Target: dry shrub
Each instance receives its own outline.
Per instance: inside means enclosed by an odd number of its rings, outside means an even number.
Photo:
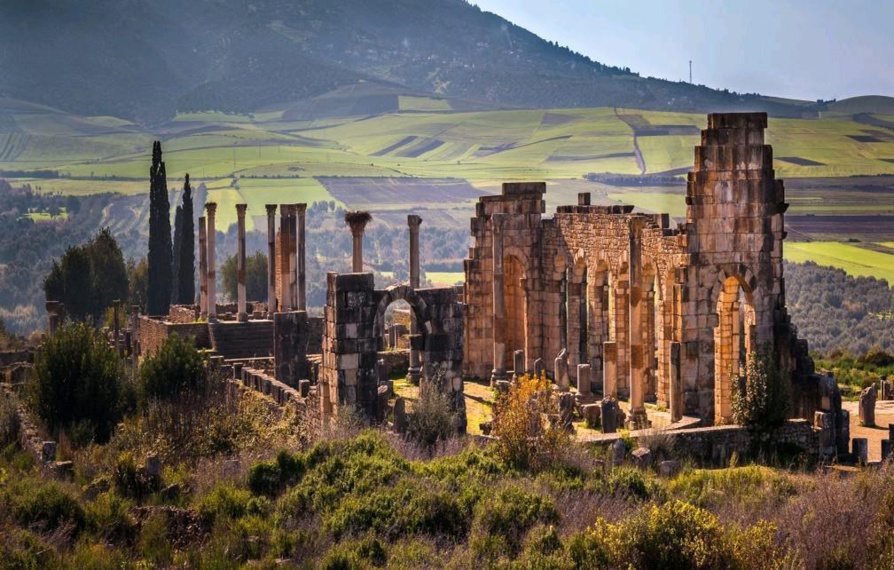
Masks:
[[[549,419],[558,414],[557,399],[553,397],[553,387],[543,374],[540,378],[524,375],[512,384],[508,392],[499,396],[493,407],[493,434],[497,439],[494,445],[498,456],[508,465],[515,468],[538,470],[555,463],[563,457],[568,449],[571,441],[570,434]]]

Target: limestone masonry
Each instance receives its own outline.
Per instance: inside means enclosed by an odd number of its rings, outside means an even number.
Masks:
[[[244,299],[245,205],[238,205],[239,302],[231,309],[216,304],[214,204],[207,204],[207,218],[199,218],[201,296],[197,309],[174,308],[167,318],[134,318],[143,354],[153,351],[168,333],[184,330],[228,360],[255,359],[239,364],[243,379],[276,377],[300,409],[309,410],[308,425],[321,425],[336,416],[342,406],[355,407],[373,421],[385,418],[387,376],[379,352],[398,345],[398,330],[409,332],[408,379],[426,389],[440,388],[451,396],[460,430],[466,428],[462,377],[473,376],[499,383],[554,365],[560,391],[577,385],[579,396],[594,402],[596,395],[629,401],[628,428],[649,426],[645,403],[651,401],[668,409],[674,422],[696,415],[704,426],[732,422],[731,391],[750,355],[759,349],[771,350],[795,389],[795,414],[817,424],[834,447],[843,420],[834,380],[815,375],[805,341],[798,340],[786,310],[782,259],[785,203],[783,182],[775,179],[771,147],[765,144],[766,113],[710,114],[688,178],[686,222],[671,227],[669,215],[634,213],[632,206],[591,206],[589,194],[580,194],[577,205],[560,206],[551,218],[544,218],[546,183],[505,183],[500,195],[481,197],[471,220],[472,245],[465,263],[465,286],[457,288],[420,288],[419,216],[408,215],[410,283],[377,290],[372,273],[363,271],[362,236],[370,215],[357,211],[345,217],[353,236],[353,273],[327,275],[327,300],[322,319],[307,315],[305,295],[305,204],[280,204],[280,231],[276,227],[276,204],[267,205],[269,284],[266,305]],[[386,330],[385,311],[394,301],[405,301],[410,307],[409,327],[395,324]],[[188,324],[178,316],[186,310],[208,321]],[[587,411],[596,420],[598,412],[591,402]]]

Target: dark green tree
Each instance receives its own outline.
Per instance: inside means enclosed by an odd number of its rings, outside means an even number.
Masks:
[[[150,170],[150,203],[148,261],[148,295],[147,312],[152,315],[163,315],[168,313],[173,288],[172,277],[172,250],[170,212],[170,206],[167,189],[165,164],[162,159],[161,141],[154,141],[152,163]]]
[[[137,261],[130,257],[127,263],[127,271],[129,286],[128,298],[130,306],[139,306],[142,313],[146,313],[148,300],[148,263],[145,257]]]
[[[178,262],[178,303],[183,304],[191,304],[195,302],[195,238],[193,197],[188,174],[186,174],[183,191],[182,206],[182,215]]]
[[[129,288],[127,271],[121,250],[108,228],[104,228],[89,242],[80,246],[68,247],[59,262],[54,260],[51,270],[44,281],[44,288],[47,300],[62,301],[68,316],[76,321],[87,320],[95,324],[102,318],[105,311],[114,301],[127,299]]]
[[[176,333],[166,338],[158,352],[145,360],[140,369],[141,388],[142,396],[145,401],[156,399],[167,399],[178,396],[185,392],[202,392],[206,386],[207,375],[202,354],[197,350],[192,341],[183,339]]]
[[[37,413],[53,433],[65,429],[76,428],[77,434],[69,434],[81,443],[93,440],[101,443],[107,441],[121,416],[121,374],[120,361],[106,340],[86,323],[73,323],[64,325],[58,329],[55,337],[42,343],[35,362],[34,404]]]
[[[172,295],[171,304],[180,304],[179,293],[179,278],[180,258],[181,248],[180,243],[182,238],[183,211],[181,206],[177,206],[175,214],[172,255],[173,253],[172,266]]]
[[[251,301],[258,301],[266,299],[267,295],[267,256],[258,250],[252,255],[246,257],[246,300]],[[237,299],[237,259],[235,255],[228,258],[221,268],[224,292],[231,301]]]

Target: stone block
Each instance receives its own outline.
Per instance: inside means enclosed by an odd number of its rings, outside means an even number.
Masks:
[[[57,450],[57,442],[53,441],[44,441],[41,445],[41,460],[46,463],[50,462],[55,461],[56,454]]]
[[[393,427],[395,432],[400,433],[405,433],[407,425],[406,404],[404,398],[398,397],[395,401],[393,411]]]
[[[640,469],[644,469],[650,465],[652,457],[651,450],[646,447],[639,447],[631,453],[631,458],[634,465]]]
[[[881,441],[881,457],[882,461],[890,460],[894,459],[892,456],[892,440],[886,439]]]
[[[659,463],[658,468],[658,472],[661,477],[671,478],[677,475],[681,471],[681,466],[679,462],[674,460],[667,460]]]
[[[601,405],[597,403],[585,404],[580,407],[581,415],[585,422],[587,427],[591,429],[597,429],[601,423]]]
[[[579,394],[588,395],[592,393],[591,382],[591,374],[592,370],[590,364],[577,364],[577,387]]]
[[[866,464],[868,460],[868,442],[867,438],[852,438],[852,450],[851,452],[855,459],[860,464]]]
[[[616,466],[623,464],[624,462],[627,450],[626,444],[623,439],[618,438],[612,446],[612,464]]]
[[[624,424],[621,419],[621,411],[616,400],[612,398],[606,398],[601,403],[601,417],[602,429],[604,433],[615,433],[620,426]]]

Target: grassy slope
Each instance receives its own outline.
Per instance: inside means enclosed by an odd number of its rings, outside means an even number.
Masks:
[[[865,276],[872,276],[882,279],[887,279],[889,284],[894,284],[894,254],[887,254],[863,248],[856,245],[832,242],[811,242],[807,243],[786,243],[784,250],[785,259],[794,262],[813,261],[820,265],[832,266],[843,269],[849,274],[856,277]]]

